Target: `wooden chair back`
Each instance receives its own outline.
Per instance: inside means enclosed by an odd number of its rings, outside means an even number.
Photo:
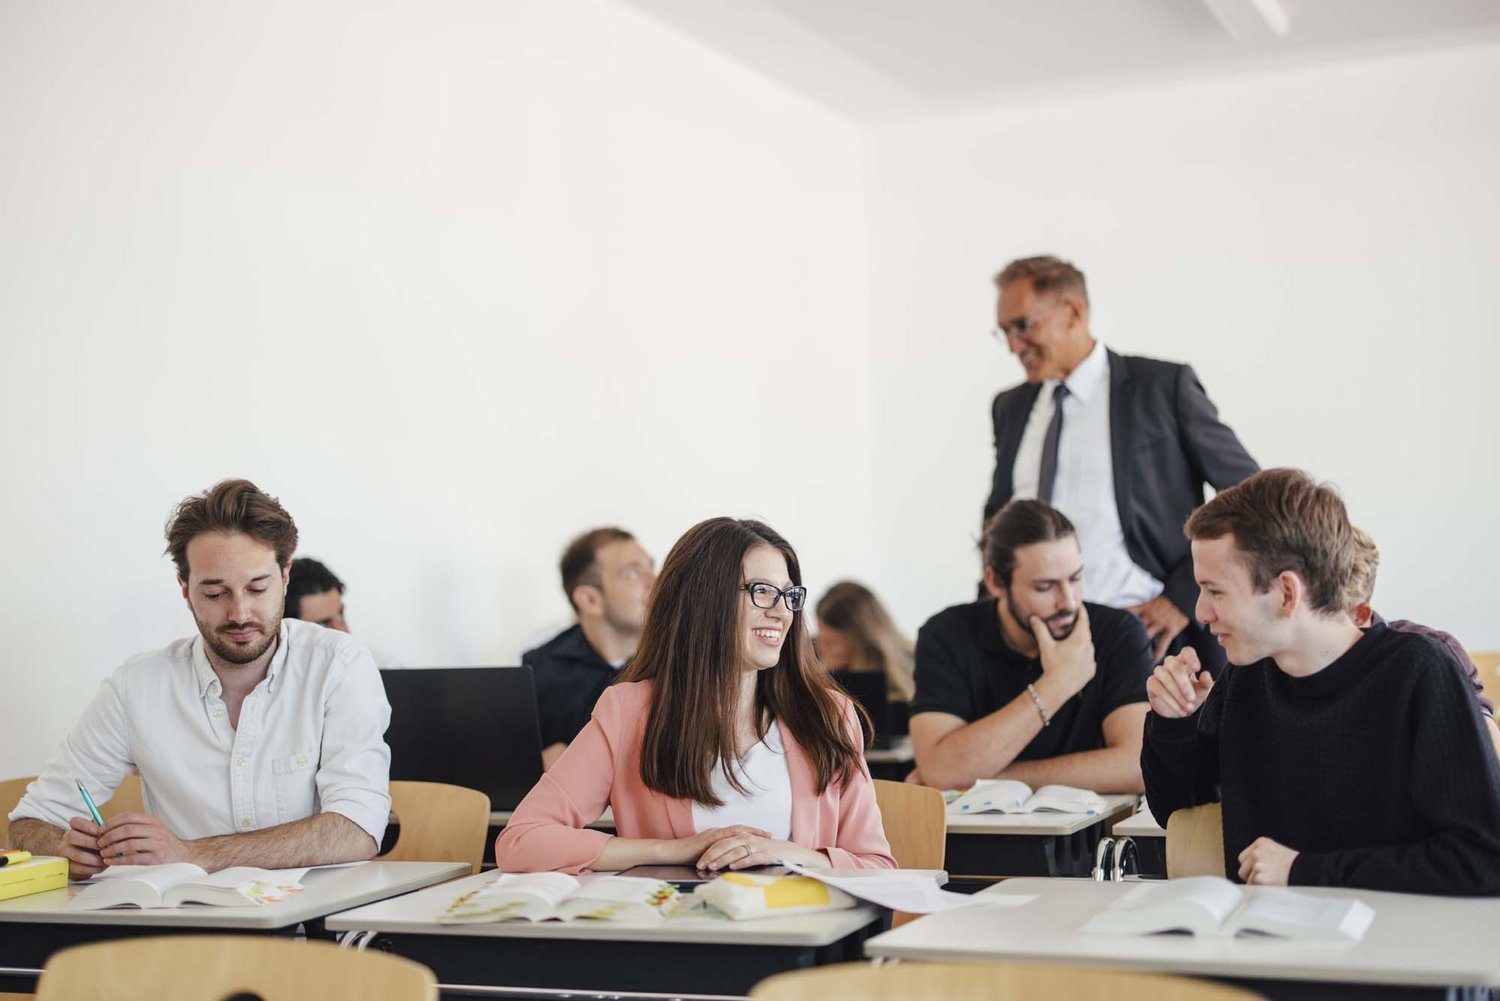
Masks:
[[[128,774],[107,802],[99,805],[100,814],[106,820],[125,812],[145,813],[140,775],[133,772]]]
[[[940,790],[920,785],[877,779],[874,784],[884,831],[900,868],[943,870],[945,858],[945,804]]]
[[[1072,1001],[1253,1001],[1261,996],[1241,989],[1182,977],[1067,966],[1001,963],[966,964],[922,962],[880,965],[842,964],[779,974],[757,984],[748,995],[756,1001],[908,1001],[914,997],[929,1001],[1026,1001],[1036,998],[1066,998]]]
[[[14,810],[23,796],[28,785],[35,780],[35,776],[0,780],[0,847],[8,847],[9,813]]]
[[[392,781],[389,785],[393,811],[400,826],[397,842],[381,859],[388,861],[430,861],[461,862],[469,864],[473,873],[480,871],[489,829],[490,801],[486,794],[469,788],[449,784],[414,781]]]
[[[269,1001],[317,998],[327,1001],[436,1001],[438,994],[434,973],[418,963],[383,952],[344,949],[331,942],[243,936],[165,937],[124,938],[65,949],[50,956],[38,984],[37,1001],[216,1001],[247,996]]]
[[[1493,701],[1500,692],[1500,651],[1470,652],[1470,657],[1476,668],[1482,685]]]
[[[1213,803],[1186,809],[1179,809],[1170,816],[1166,830],[1166,864],[1168,878],[1176,878],[1205,875],[1225,876],[1225,863],[1221,804]]]

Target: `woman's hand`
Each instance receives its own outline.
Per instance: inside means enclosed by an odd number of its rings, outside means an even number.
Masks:
[[[765,832],[723,834],[711,843],[697,860],[696,867],[707,871],[736,870],[790,861],[805,865],[828,867],[828,859],[820,853],[799,846],[791,842],[773,839]],[[725,831],[743,831],[744,829],[729,828]]]

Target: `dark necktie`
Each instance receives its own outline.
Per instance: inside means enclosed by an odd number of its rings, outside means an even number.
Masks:
[[[1051,504],[1056,476],[1058,448],[1063,420],[1063,402],[1069,391],[1064,383],[1059,383],[1054,390],[1054,411],[1046,430],[1043,444],[1038,491],[1038,498],[1042,503]]]

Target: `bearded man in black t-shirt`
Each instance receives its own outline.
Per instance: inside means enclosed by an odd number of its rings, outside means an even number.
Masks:
[[[1139,793],[1143,788],[1139,759],[1147,705],[1145,684],[1153,668],[1152,646],[1139,620],[1127,612],[1082,601],[1084,566],[1074,527],[1062,513],[1035,500],[1014,500],[997,512],[987,525],[982,545],[988,598],[946,609],[931,618],[918,633],[915,656],[916,693],[912,701],[910,728],[919,782],[940,788],[963,788],[982,778],[1012,778],[1033,786],[1056,783],[1107,793]]]

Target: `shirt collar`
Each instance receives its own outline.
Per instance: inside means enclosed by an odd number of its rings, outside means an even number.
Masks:
[[[1064,381],[1071,395],[1079,399],[1080,403],[1087,404],[1094,393],[1107,383],[1108,375],[1108,365],[1107,350],[1101,341],[1096,341],[1093,348]]]
[[[219,680],[207,658],[205,641],[200,633],[193,641],[191,658],[196,683],[200,698],[206,697],[211,693],[219,695]],[[276,681],[287,660],[289,643],[289,631],[287,622],[284,618],[279,626],[277,648],[268,667],[265,682],[268,693],[274,692]]]

